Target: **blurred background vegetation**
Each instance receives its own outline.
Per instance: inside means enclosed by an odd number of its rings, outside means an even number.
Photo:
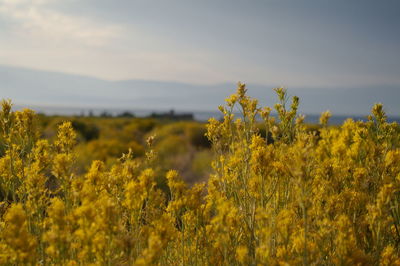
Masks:
[[[56,137],[57,127],[64,121],[71,121],[78,136],[76,170],[79,174],[86,172],[93,160],[102,160],[108,168],[131,149],[131,155],[139,159],[145,156],[147,148],[146,140],[151,136],[155,137],[152,149],[157,153],[157,161],[155,168],[160,180],[164,179],[166,172],[170,169],[177,169],[188,184],[206,180],[211,168],[211,162],[212,158],[209,141],[204,135],[206,131],[204,123],[193,121],[178,121],[173,119],[155,118],[149,118],[93,116],[48,116],[41,114],[38,120],[43,137],[52,140]]]

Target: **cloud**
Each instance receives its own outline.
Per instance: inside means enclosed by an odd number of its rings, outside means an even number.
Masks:
[[[65,41],[78,43],[90,46],[103,46],[119,36],[123,34],[123,28],[119,25],[102,24],[98,21],[94,21],[87,18],[78,17],[64,14],[51,8],[49,5],[59,0],[0,0],[0,15],[11,21],[15,33],[25,36],[27,35],[48,41],[61,42]]]
[[[0,0],[0,64],[92,76],[110,80],[131,79],[171,80],[203,84],[240,81],[264,84],[270,84],[294,87],[346,87],[372,85],[400,85],[398,45],[400,41],[395,32],[399,23],[398,16],[387,12],[377,12],[373,9],[342,1],[322,4],[317,1],[296,4],[278,1],[259,1],[249,4],[245,1],[207,1],[200,2],[165,0],[157,1],[113,0]],[[350,8],[361,10],[354,15]],[[337,14],[331,11],[337,9],[343,11]],[[377,3],[377,7],[386,6]]]

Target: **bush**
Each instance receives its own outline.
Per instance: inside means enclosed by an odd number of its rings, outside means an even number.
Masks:
[[[247,96],[245,85],[239,84],[237,93],[227,99],[226,106],[220,108],[224,116],[222,122],[210,118],[206,134],[212,145],[212,171],[206,184],[186,185],[175,170],[168,171],[164,178],[162,169],[168,161],[162,157],[171,154],[186,157],[194,154],[182,152],[190,147],[184,122],[162,128],[158,143],[149,138],[145,156],[137,158],[133,150],[127,151],[128,146],[108,140],[99,139],[90,142],[90,154],[105,158],[123,153],[109,168],[103,161],[93,160],[87,172],[76,173],[77,149],[76,134],[70,122],[60,124],[54,141],[39,139],[33,113],[29,111],[11,113],[9,103],[3,101],[3,109],[0,113],[0,133],[5,151],[0,158],[0,265],[34,264],[165,265],[173,264],[194,265],[400,265],[400,126],[396,123],[387,123],[382,105],[375,105],[367,122],[356,122],[350,119],[339,127],[328,127],[328,112],[322,115],[318,132],[306,128],[297,112],[299,98],[293,98],[290,106],[284,89],[278,88],[277,120],[270,116],[271,108],[260,108],[256,100]],[[204,170],[209,154],[205,151],[196,154],[189,168]],[[261,136],[256,118],[261,115],[266,132],[271,132],[270,139]],[[237,106],[244,116],[237,118],[232,114]],[[48,185],[49,179],[54,180],[54,187]],[[130,145],[141,150],[136,143]]]

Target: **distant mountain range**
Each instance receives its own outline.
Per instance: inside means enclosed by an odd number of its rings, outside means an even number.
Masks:
[[[184,111],[217,111],[217,106],[223,104],[226,97],[235,92],[236,84],[223,83],[212,85],[199,85],[165,81],[136,80],[110,81],[89,77],[55,72],[43,71],[0,65],[0,98],[10,98],[19,106],[42,106],[64,108],[94,108],[135,110],[139,109],[148,110],[168,110],[172,109]],[[367,115],[375,102],[382,102],[389,115],[400,116],[400,86],[382,86],[378,87],[348,88],[288,88],[289,95],[296,95],[300,97],[300,112],[307,114],[316,114],[328,109],[337,115]],[[272,106],[276,101],[276,96],[272,89],[275,85],[260,85],[248,83],[247,88],[250,95],[259,99],[261,104]]]

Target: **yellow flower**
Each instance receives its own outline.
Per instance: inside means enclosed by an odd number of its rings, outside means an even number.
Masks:
[[[2,237],[7,246],[9,247],[11,252],[10,256],[11,261],[8,263],[17,264],[26,264],[35,262],[36,256],[36,252],[37,240],[28,231],[27,217],[22,205],[23,204],[12,204],[5,216],[4,220],[5,224],[5,228],[2,232]]]
[[[323,112],[320,117],[319,120],[319,121],[322,126],[326,126],[328,123],[330,117],[332,116],[330,111],[329,110],[324,112]]]
[[[247,247],[243,246],[239,246],[238,248],[237,246],[236,253],[236,257],[239,262],[243,264],[245,264],[248,253],[248,251]]]

